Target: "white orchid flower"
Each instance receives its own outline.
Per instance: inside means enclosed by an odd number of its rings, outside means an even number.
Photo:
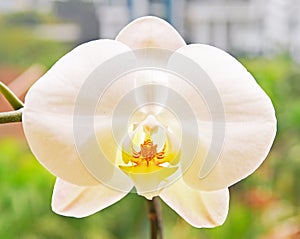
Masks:
[[[229,187],[254,172],[266,158],[274,139],[276,131],[276,121],[274,109],[270,100],[251,75],[237,60],[227,53],[217,48],[202,44],[187,45],[174,28],[166,22],[156,17],[142,17],[132,22],[121,31],[115,40],[97,40],[80,45],[60,59],[46,74],[33,85],[26,96],[23,117],[24,132],[32,151],[41,164],[57,177],[52,199],[52,208],[54,212],[65,216],[80,217],[88,216],[109,206],[121,199],[135,188],[138,194],[149,199],[157,195],[187,222],[196,227],[212,227],[223,224],[228,213],[229,197]],[[131,64],[140,66],[132,71],[128,68]]]

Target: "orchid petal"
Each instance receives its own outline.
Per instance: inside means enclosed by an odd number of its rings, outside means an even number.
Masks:
[[[180,179],[170,186],[161,191],[159,195],[165,203],[169,206],[191,225],[198,228],[204,227],[209,228],[217,226],[223,224],[227,216],[229,205],[229,193],[228,189],[225,189],[217,191],[197,191],[187,186],[183,180]]]
[[[63,57],[40,79],[31,87],[25,99],[25,106],[23,114],[23,121],[24,131],[30,147],[37,159],[52,173],[62,179],[71,183],[82,186],[95,185],[99,183],[88,171],[81,161],[77,152],[77,148],[73,134],[73,126],[74,111],[76,104],[76,98],[82,86],[94,70],[104,62],[113,57],[130,50],[127,46],[119,42],[110,40],[97,40],[81,45],[70,52]]]
[[[116,38],[116,40],[124,43],[133,49],[150,48],[156,48],[165,49],[173,51],[185,45],[185,42],[178,32],[167,22],[157,17],[148,16],[139,18],[130,23],[120,32]]]
[[[226,122],[219,122],[225,124],[225,135],[223,145],[221,152],[214,152],[216,157],[218,157],[217,163],[207,175],[201,177],[201,167],[205,167],[205,157],[207,154],[201,149],[199,157],[195,157],[192,164],[185,174],[184,178],[187,184],[196,189],[203,190],[217,190],[228,187],[246,177],[258,168],[266,157],[272,145],[276,132],[276,121],[274,109],[270,99],[259,86],[249,72],[235,59],[227,53],[219,49],[207,45],[195,44],[181,48],[176,52],[190,58],[200,66],[208,75],[218,91],[218,96],[223,104]],[[198,118],[199,124],[199,134],[204,140],[203,148],[208,147],[211,134],[201,134],[201,130],[205,131],[206,122]],[[202,112],[196,112],[197,116]]]
[[[55,184],[52,199],[52,210],[56,213],[65,216],[80,218],[88,216],[93,214],[115,203],[120,200],[127,195],[128,192],[120,192],[109,188],[104,185],[100,184],[96,186],[87,187],[83,187],[71,184],[62,180],[58,178]]]

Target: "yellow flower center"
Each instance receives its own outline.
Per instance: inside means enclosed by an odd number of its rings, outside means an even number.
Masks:
[[[172,165],[177,164],[178,160],[178,150],[176,145],[172,145],[172,139],[170,138],[170,134],[165,127],[155,121],[154,118],[150,118],[141,123],[138,127],[136,127],[128,138],[123,145],[122,150],[122,159],[126,166],[123,165],[119,167],[126,173],[147,173],[156,171],[165,168],[171,168],[168,166]]]
[[[131,162],[132,162],[136,165],[141,165],[146,164],[147,168],[148,166],[149,168],[150,164],[158,165],[162,163],[165,156],[166,143],[165,145],[164,143],[163,149],[159,152],[157,152],[157,144],[154,145],[154,144],[150,135],[150,128],[146,126],[145,128],[146,132],[146,137],[143,142],[144,143],[140,144],[140,150],[136,151],[132,145],[131,149],[132,147],[132,157]]]

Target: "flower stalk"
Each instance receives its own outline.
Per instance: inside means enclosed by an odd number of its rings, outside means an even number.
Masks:
[[[147,200],[148,210],[148,215],[150,223],[150,231],[151,239],[163,239],[162,219],[162,215],[161,210],[159,199],[158,197],[155,197],[151,200]]]
[[[6,99],[10,104],[13,107],[14,111],[4,112],[0,112],[0,124],[17,122],[21,122],[22,120],[22,114],[24,105],[22,101],[2,82],[0,80],[0,92]]]
[[[22,116],[23,108],[21,108],[21,109],[13,111],[5,112],[0,112],[0,124],[10,123],[17,122],[21,122],[22,120]]]
[[[0,81],[0,92],[7,100],[13,108],[14,110],[18,110],[24,107],[23,102],[7,87],[4,83]]]

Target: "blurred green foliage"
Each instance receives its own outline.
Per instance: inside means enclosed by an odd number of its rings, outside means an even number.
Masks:
[[[285,56],[272,59],[240,59],[271,98],[275,107],[278,120],[278,133],[272,151],[262,166],[251,176],[231,188],[231,197],[229,215],[224,225],[213,229],[199,229],[193,228],[185,222],[173,211],[163,203],[163,211],[165,238],[186,239],[274,239],[274,233],[280,235],[280,230],[286,231],[289,226],[298,225],[300,204],[300,111],[300,66]],[[5,139],[0,142],[0,238],[11,239],[100,239],[123,239],[148,238],[149,228],[146,212],[145,200],[137,195],[131,194],[114,205],[90,217],[81,219],[68,218],[56,215],[51,210],[51,194],[55,178],[36,161],[24,142],[16,139]],[[71,47],[69,45],[41,40],[32,35],[30,26],[46,20],[42,17],[36,16],[29,17],[21,14],[13,17],[0,17],[0,64],[26,67],[34,63],[42,63],[48,68]],[[28,24],[18,24],[26,20]]]
[[[41,39],[38,38],[34,33],[34,28],[37,24],[46,23],[52,23],[58,21],[48,16],[30,12],[23,12],[0,17],[0,65],[11,65],[25,68],[30,66],[32,64],[37,62],[46,66],[46,67],[50,67],[51,65],[71,48],[70,44]]]
[[[54,15],[44,14],[34,11],[25,11],[23,12],[19,12],[11,13],[2,17],[2,19],[1,23],[5,25],[13,27],[13,26],[18,27],[26,26],[27,27],[31,27],[35,26],[39,24],[47,24],[56,23],[60,20],[52,16]]]
[[[297,176],[300,175],[300,130],[300,69],[299,64],[295,63],[290,59],[285,57],[281,57],[271,60],[266,59],[246,60],[244,62],[248,69],[254,76],[258,82],[271,98],[275,107],[278,123],[278,131],[270,159],[267,161],[270,168],[270,176],[269,181],[274,189],[274,192],[279,193],[281,197],[292,202],[298,212],[300,205],[300,177]]]
[[[19,142],[13,139],[8,139],[0,142],[0,238],[13,239],[47,239],[64,239],[103,238],[107,239],[126,238],[122,236],[127,234],[128,238],[139,238],[142,236],[146,237],[147,229],[147,219],[143,212],[145,201],[135,195],[130,195],[125,199],[108,209],[103,210],[101,213],[82,219],[76,219],[59,216],[53,213],[50,206],[52,189],[55,178],[52,176],[36,161],[25,143]]]

